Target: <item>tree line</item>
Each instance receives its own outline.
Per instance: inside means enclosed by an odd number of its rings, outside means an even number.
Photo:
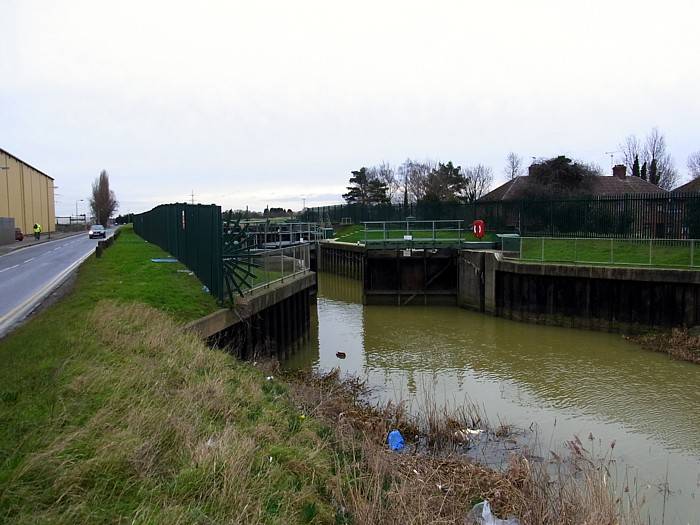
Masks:
[[[668,150],[665,137],[655,126],[643,140],[632,134],[627,136],[619,146],[623,159],[623,163],[627,168],[628,172],[633,176],[639,177],[666,190],[670,190],[677,186],[679,179],[679,174],[675,167],[673,158]],[[700,150],[691,154],[687,160],[688,173],[692,179],[700,178]]]
[[[422,161],[408,159],[396,168],[385,162],[375,166],[365,167],[351,172],[347,194],[343,194],[343,199],[350,204],[356,204],[410,203],[421,201],[461,202],[474,202],[488,191],[493,180],[492,168],[479,164],[467,167],[455,166],[451,160],[445,163],[430,160]]]

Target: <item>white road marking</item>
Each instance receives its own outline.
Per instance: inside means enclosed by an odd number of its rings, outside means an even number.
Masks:
[[[33,310],[35,306],[39,303],[74,270],[81,265],[84,260],[91,256],[94,252],[89,250],[66,268],[40,290],[27,299],[21,304],[12,309],[10,312],[0,317],[0,337],[4,336],[15,323],[21,320]]]
[[[0,273],[19,267],[19,264],[16,264],[16,265],[0,270]]]
[[[26,263],[30,262],[36,258],[34,257],[33,257],[29,259],[24,261],[22,264],[26,264]]]

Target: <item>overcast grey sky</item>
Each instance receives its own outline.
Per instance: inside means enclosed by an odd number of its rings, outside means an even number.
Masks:
[[[338,202],[351,170],[383,161],[398,164],[406,158],[452,160],[462,166],[479,162],[490,165],[501,182],[505,155],[512,150],[526,158],[563,154],[609,167],[606,151],[613,150],[630,133],[644,135],[655,125],[663,131],[681,177],[686,177],[686,156],[700,148],[700,2],[692,0],[640,1],[569,1],[565,0],[491,1],[244,1],[65,1],[0,0],[0,146],[56,178],[58,215],[74,212],[75,200],[89,196],[90,183],[102,169],[107,169],[122,212],[146,210],[158,203],[188,200],[192,189],[198,202],[262,209],[266,204],[300,209],[304,196],[308,205]]]

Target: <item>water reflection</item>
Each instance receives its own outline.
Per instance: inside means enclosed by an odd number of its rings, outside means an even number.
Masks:
[[[360,283],[337,276],[320,275],[317,305],[308,346],[290,359],[288,366],[327,369],[338,366],[344,371],[364,377],[387,398],[410,400],[420,396],[426,387],[446,402],[468,398],[486,407],[487,414],[524,427],[536,421],[541,436],[555,445],[576,434],[582,437],[591,432],[606,443],[616,439],[620,468],[634,467],[641,483],[661,483],[668,468],[671,488],[680,491],[673,496],[674,506],[666,511],[666,523],[696,523],[700,516],[698,496],[700,458],[700,367],[671,360],[660,354],[642,351],[618,335],[517,323],[451,307],[363,307]],[[336,351],[346,352],[346,360],[335,358]],[[646,496],[659,500],[652,488]]]

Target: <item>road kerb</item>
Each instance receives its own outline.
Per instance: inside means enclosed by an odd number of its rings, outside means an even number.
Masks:
[[[22,303],[0,318],[0,339],[10,332],[14,325],[22,321],[37,306],[77,268],[88,258],[94,253],[94,250],[90,250],[74,262],[43,287]]]

